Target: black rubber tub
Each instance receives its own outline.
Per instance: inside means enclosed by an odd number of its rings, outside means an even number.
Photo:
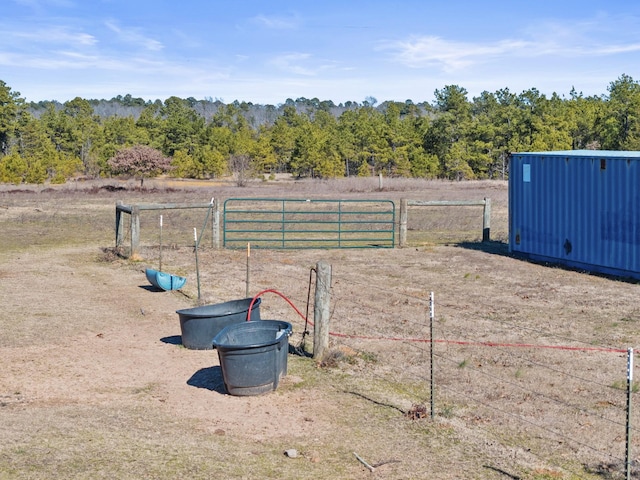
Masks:
[[[249,307],[253,298],[240,299],[217,304],[207,305],[176,311],[179,316],[183,347],[190,349],[204,350],[213,348],[213,339],[224,327],[234,324],[247,321]],[[260,321],[260,314],[259,307],[262,299],[258,297],[251,307],[251,321]]]
[[[257,322],[250,321],[226,326],[212,341],[217,350],[226,390],[229,394],[239,396],[259,395],[276,389],[281,378],[285,376],[287,371],[288,339],[292,332],[292,325],[288,322],[277,320],[262,320]]]

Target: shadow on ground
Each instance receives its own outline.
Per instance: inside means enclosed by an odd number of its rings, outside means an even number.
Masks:
[[[458,247],[472,250],[481,251],[488,253],[497,255],[508,256],[512,256],[509,251],[509,247],[508,243],[497,241],[490,241],[486,242],[462,242],[455,245]]]
[[[165,292],[165,291],[161,289],[151,285],[139,285],[139,288],[151,292]]]
[[[457,247],[508,257],[535,265],[538,265],[550,268],[557,268],[562,270],[575,272],[621,282],[635,284],[640,284],[640,279],[630,277],[618,276],[611,274],[588,270],[581,268],[575,267],[558,262],[552,262],[530,258],[527,254],[519,252],[510,252],[508,243],[491,241],[489,242],[463,242],[456,244]]]
[[[182,339],[181,335],[174,335],[172,336],[164,337],[160,339],[163,343],[174,345],[182,345]]]
[[[203,368],[194,373],[187,381],[188,385],[213,391],[223,394],[226,394],[226,390],[224,384],[221,367],[219,366],[213,366],[211,367]]]

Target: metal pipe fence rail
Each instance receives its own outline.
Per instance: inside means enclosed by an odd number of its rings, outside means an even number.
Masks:
[[[207,208],[211,217],[212,248],[224,247],[234,249],[244,248],[250,242],[256,248],[288,249],[373,248],[393,248],[397,245],[403,247],[408,245],[407,236],[410,207],[468,207],[483,206],[482,227],[482,241],[490,240],[490,219],[491,203],[489,198],[478,201],[425,201],[401,199],[399,221],[396,216],[395,203],[391,200],[276,199],[268,198],[231,198],[224,201],[222,213],[220,200],[199,204],[176,203],[156,204],[125,204],[121,201],[116,202],[115,236],[117,248],[124,246],[126,236],[130,241],[130,255],[138,254],[141,238],[141,212],[157,210],[187,210]],[[457,242],[470,232],[451,232]],[[129,222],[125,223],[125,214],[129,214]],[[437,236],[442,233],[429,232]],[[396,234],[396,221],[399,230]],[[187,229],[194,228],[192,223]],[[436,218],[443,218],[441,213]],[[178,225],[184,229],[186,225]],[[398,234],[399,242],[395,241]]]
[[[316,199],[240,198],[231,198],[224,201],[223,216],[223,246],[227,248],[243,248],[249,243],[255,248],[288,249],[371,248],[393,248],[395,244],[395,204],[389,200],[338,200]]]

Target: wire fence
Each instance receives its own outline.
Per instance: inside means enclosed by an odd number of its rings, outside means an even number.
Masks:
[[[514,479],[527,469],[540,468],[539,478],[623,478],[640,478],[640,469],[627,453],[627,435],[637,439],[638,413],[627,404],[627,347],[634,344],[634,322],[640,320],[640,310],[634,307],[636,293],[632,287],[602,279],[583,282],[576,288],[570,273],[557,280],[550,280],[544,267],[538,267],[531,278],[521,280],[517,274],[505,274],[500,267],[503,257],[477,252],[479,263],[471,264],[452,247],[448,247],[446,261],[431,258],[426,251],[414,252],[415,248],[358,254],[357,258],[338,251],[281,252],[265,250],[252,254],[250,292],[278,289],[305,314],[313,317],[313,255],[328,259],[332,267],[331,306],[331,362],[356,361],[366,366],[360,368],[351,393],[409,414],[427,412],[467,433],[479,455],[495,459],[489,467]],[[245,297],[245,267],[243,251],[219,251],[208,247],[209,232],[205,232],[201,255],[203,289],[206,301]],[[262,304],[263,318],[289,319],[295,325],[292,343],[301,341],[306,322],[284,302],[268,297]],[[193,266],[184,266],[184,246],[191,250],[186,232],[172,238],[177,231],[166,234],[167,244],[179,243],[176,251],[169,246],[167,264],[186,275]],[[169,224],[202,226],[203,212],[179,212],[168,213]],[[153,228],[147,232],[145,258],[153,259],[155,238]],[[435,294],[435,313],[431,337],[430,294]],[[193,298],[195,286],[192,279],[184,292]],[[610,319],[607,310],[622,310],[615,319]],[[141,219],[153,227],[157,215]],[[603,286],[616,294],[602,292]]]
[[[383,280],[376,271],[387,271],[380,267],[370,270],[341,269],[337,264],[333,269],[331,295],[331,345],[339,357],[353,355],[369,362],[362,375],[372,377],[371,385],[394,384],[394,388],[360,388],[359,394],[408,413],[413,407],[433,404],[437,418],[458,422],[482,437],[476,448],[485,451],[494,448],[501,459],[494,468],[506,472],[515,465],[543,465],[576,478],[623,478],[625,467],[625,435],[627,427],[626,382],[627,348],[596,343],[589,335],[577,337],[559,332],[542,317],[535,324],[508,317],[509,312],[495,312],[495,303],[489,299],[472,309],[464,302],[436,293],[433,344],[430,340],[430,295],[432,286],[417,284],[408,277]],[[278,257],[285,263],[277,276],[289,277],[287,284],[300,286],[286,295],[303,311],[313,312],[313,304],[307,309],[309,273],[287,265],[285,257]],[[290,316],[284,304],[269,313]],[[433,398],[430,386],[430,353],[433,357]],[[296,317],[294,330],[302,332],[304,320]],[[638,421],[637,414],[632,411],[631,432]],[[254,289],[274,285],[272,278]],[[380,296],[386,298],[381,308]]]

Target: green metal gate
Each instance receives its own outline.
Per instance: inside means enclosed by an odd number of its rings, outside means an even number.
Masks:
[[[255,198],[231,198],[224,201],[223,218],[223,245],[227,248],[244,248],[250,242],[251,247],[276,249],[361,248],[393,248],[395,244],[395,204],[389,200],[334,200]]]

